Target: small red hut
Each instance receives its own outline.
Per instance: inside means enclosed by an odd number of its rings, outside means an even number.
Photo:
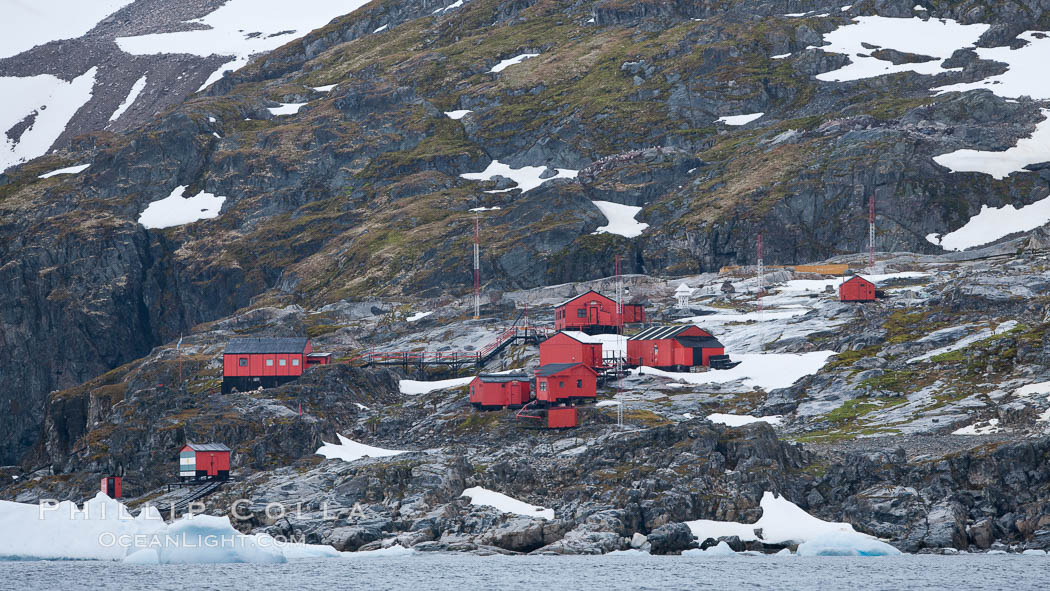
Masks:
[[[536,399],[549,405],[564,403],[569,403],[596,399],[597,383],[597,371],[581,363],[555,363],[540,366],[536,371]]]
[[[326,365],[330,362],[330,354],[322,353],[313,353],[310,340],[304,337],[282,338],[237,338],[230,341],[225,349],[223,357],[224,374],[221,391],[225,394],[231,392],[235,388],[240,391],[275,387],[294,380],[301,376],[305,366]]]
[[[644,308],[639,304],[624,304],[622,319],[617,312],[617,305],[615,301],[592,290],[590,290],[557,306],[555,310],[555,330],[576,330],[591,334],[612,333],[622,324],[644,322]]]
[[[724,347],[711,333],[694,325],[687,326],[658,326],[647,329],[627,339],[627,358],[630,365],[651,367],[665,369],[679,369],[696,366],[710,366],[714,357],[718,362],[725,358]]]
[[[479,410],[496,409],[511,407],[519,407],[528,403],[531,398],[531,379],[525,374],[481,374],[473,379],[470,384],[470,403]]]
[[[102,492],[112,499],[120,499],[122,496],[122,478],[118,476],[101,477],[101,492]]]
[[[179,473],[180,481],[191,481],[228,480],[230,469],[230,448],[222,444],[213,443],[203,444],[187,443],[179,452]]]
[[[582,363],[592,368],[596,368],[602,365],[602,341],[586,333],[575,331],[563,331],[557,333],[543,342],[539,345],[540,359],[540,364],[545,365],[557,363]]]
[[[876,301],[876,289],[874,283],[858,275],[855,275],[839,285],[839,300],[845,302],[868,301]]]
[[[560,407],[547,409],[546,414],[546,427],[552,429],[578,427],[578,413],[576,407]]]

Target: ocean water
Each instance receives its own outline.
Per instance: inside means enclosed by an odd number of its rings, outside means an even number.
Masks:
[[[488,556],[437,554],[419,554],[404,556],[351,556],[335,559],[301,560],[278,565],[218,564],[139,566],[93,561],[60,561],[0,562],[0,589],[36,590],[123,589],[193,590],[200,589],[313,589],[336,590],[348,589],[424,591],[494,589],[504,591],[537,591],[599,589],[674,590],[712,589],[839,590],[933,590],[1008,589],[1012,591],[1050,588],[1050,557],[1003,555],[848,557],[736,556],[724,558],[699,558],[632,556],[559,557],[539,556]]]

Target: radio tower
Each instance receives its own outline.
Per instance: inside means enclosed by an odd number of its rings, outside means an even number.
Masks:
[[[869,199],[869,267],[873,269],[875,265],[875,259],[874,255],[875,247],[875,196],[873,192]]]
[[[760,312],[762,309],[762,297],[764,293],[763,282],[762,278],[765,271],[763,257],[763,236],[760,231],[757,237],[757,264],[758,286],[758,308]]]
[[[476,211],[475,218],[475,231],[473,251],[473,268],[474,290],[474,320],[479,319],[480,303],[480,250],[479,215]]]

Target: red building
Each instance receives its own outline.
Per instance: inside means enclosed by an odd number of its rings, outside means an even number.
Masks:
[[[122,478],[111,476],[110,477],[101,477],[101,491],[112,499],[118,499],[122,497]]]
[[[602,342],[594,337],[585,333],[576,331],[563,331],[557,333],[543,342],[539,345],[540,359],[540,364],[545,365],[557,363],[582,363],[592,368],[596,368],[602,365]]]
[[[874,283],[860,276],[856,275],[844,282],[839,287],[839,299],[844,302],[865,301],[875,301],[876,297],[876,289]]]
[[[552,429],[578,427],[578,415],[577,408],[573,407],[547,408],[546,415],[546,427]]]
[[[723,345],[710,333],[694,325],[688,326],[660,326],[649,328],[627,339],[627,360],[630,365],[651,367],[665,369],[679,369],[696,366],[711,366],[713,362],[728,361]]]
[[[529,402],[531,398],[531,379],[525,374],[480,374],[470,384],[470,401],[476,409],[500,409],[508,407],[519,407]]]
[[[222,386],[222,393],[229,393],[235,389],[242,391],[275,387],[296,379],[301,376],[305,366],[326,365],[330,362],[330,353],[313,353],[310,341],[306,338],[293,337],[291,338],[239,338],[231,340],[224,351],[223,360],[224,374]]]
[[[202,444],[187,443],[180,451],[179,458],[179,476],[181,481],[224,480],[229,479],[231,450],[225,445],[216,443]]]
[[[581,363],[555,363],[540,366],[536,371],[536,381],[537,385],[536,396],[537,400],[548,405],[577,402],[596,399],[597,383],[597,371]]]
[[[639,304],[624,304],[622,322],[615,301],[594,291],[590,290],[567,301],[557,306],[555,310],[555,330],[578,330],[589,334],[608,333],[615,332],[617,327],[622,324],[644,322],[644,307]]]

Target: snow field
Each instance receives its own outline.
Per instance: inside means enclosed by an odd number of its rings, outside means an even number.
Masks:
[[[40,75],[28,77],[0,77],[0,96],[4,96],[4,108],[0,110],[0,129],[8,130],[29,117],[34,117],[33,121],[16,139],[5,134],[0,137],[0,173],[9,168],[45,154],[64,131],[76,112],[92,98],[97,68],[93,67],[69,82],[50,75]]]
[[[127,96],[110,117],[109,121],[116,121],[132,106],[146,85],[147,77],[144,75],[134,83]]]
[[[591,201],[603,213],[609,223],[596,229],[595,234],[611,233],[630,238],[639,236],[650,226],[646,223],[639,222],[634,218],[643,208],[605,201]]]
[[[490,73],[497,73],[501,72],[509,66],[518,64],[525,60],[538,56],[540,54],[534,53],[524,53],[501,61],[490,69]]]
[[[764,113],[759,112],[759,113],[720,117],[716,122],[723,123],[730,126],[743,126],[764,116]],[[774,59],[780,59],[775,57]]]
[[[132,3],[133,0],[49,0],[42,2],[13,1],[4,3],[3,18],[0,22],[0,59],[11,57],[37,46],[58,40],[78,38],[90,31],[102,20],[109,15]]]
[[[690,372],[670,372],[644,366],[631,371],[638,374],[658,376],[684,383],[697,385],[726,383],[740,380],[746,388],[758,387],[767,391],[790,386],[803,377],[817,372],[826,364],[828,359],[836,354],[834,351],[818,351],[801,354],[789,353],[752,353],[732,354],[731,358],[742,363],[732,369],[694,373]]]
[[[90,164],[84,164],[55,170],[47,173],[41,174],[38,178],[44,179],[59,175],[72,174],[77,174],[85,170],[90,167]]]
[[[483,172],[475,173],[464,173],[459,176],[467,180],[487,181],[497,176],[501,176],[511,179],[517,186],[509,189],[485,191],[489,193],[495,193],[506,192],[515,188],[519,189],[524,193],[536,188],[548,181],[557,178],[576,178],[579,171],[568,169],[556,169],[556,174],[548,179],[540,178],[548,168],[544,166],[526,166],[515,169],[494,159]]]

